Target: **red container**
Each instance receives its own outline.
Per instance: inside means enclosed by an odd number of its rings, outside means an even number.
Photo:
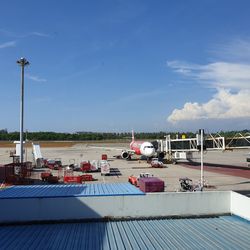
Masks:
[[[80,176],[64,176],[64,182],[67,183],[82,183],[82,177]]]
[[[0,167],[0,180],[2,181],[6,181],[6,177],[10,175],[14,175],[14,167],[10,166],[11,167],[7,167],[2,165]]]
[[[82,177],[82,181],[93,181],[93,176],[89,174],[85,174],[80,177]]]
[[[84,161],[80,163],[80,165],[81,171],[86,172],[91,170],[91,165],[89,161]]]
[[[158,178],[154,177],[148,177],[146,178],[140,178],[139,181],[139,187],[141,191],[146,192],[164,192],[164,185],[165,187],[164,181],[163,181]]]
[[[49,184],[54,184],[58,183],[59,179],[57,176],[49,176],[47,180]]]
[[[42,181],[48,181],[48,178],[53,175],[49,172],[43,172],[42,174],[41,172],[41,177]]]
[[[101,156],[102,160],[107,160],[108,156],[107,158],[107,154],[102,154],[102,158]]]

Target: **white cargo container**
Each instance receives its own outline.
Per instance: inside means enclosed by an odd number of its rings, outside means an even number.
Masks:
[[[110,174],[110,165],[107,160],[102,160],[100,161],[101,175],[105,175]]]

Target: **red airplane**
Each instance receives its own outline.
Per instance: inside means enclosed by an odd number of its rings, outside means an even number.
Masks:
[[[136,141],[134,137],[134,131],[132,131],[132,140],[130,144],[130,149],[126,150],[122,150],[121,157],[124,159],[131,159],[131,157],[133,154],[140,155],[148,157],[146,158],[152,157],[154,156],[156,152],[154,147],[152,143],[147,141]]]
[[[156,140],[155,142],[143,141],[136,141],[134,137],[134,132],[132,129],[132,141],[131,141],[129,149],[116,148],[110,147],[91,147],[94,148],[100,148],[112,150],[118,150],[122,151],[120,155],[121,158],[124,159],[130,160],[132,155],[137,154],[135,155],[140,155],[146,157],[147,159],[152,157],[157,156],[162,159],[164,158],[164,152],[157,152],[158,146]]]

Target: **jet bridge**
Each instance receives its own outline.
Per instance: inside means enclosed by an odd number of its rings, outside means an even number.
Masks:
[[[186,151],[190,151],[192,152],[199,151],[200,140],[199,135],[198,133],[195,138],[175,139],[171,139],[169,134],[166,136],[166,140],[163,144],[166,152]],[[225,150],[225,138],[220,136],[216,137],[214,137],[214,136],[210,134],[204,138],[204,144],[207,150]]]
[[[170,135],[166,135],[166,140],[158,140],[159,145],[158,148],[162,148],[164,150],[167,159],[176,162],[176,160],[188,160],[192,159],[192,153],[200,151],[200,147],[201,143],[199,134],[198,133],[195,138],[171,139]],[[250,149],[250,134],[243,135],[238,133],[234,137],[230,138],[226,138],[217,134],[216,135],[208,134],[204,137],[203,145],[205,150],[210,151],[220,150],[220,151],[236,149],[248,148]]]
[[[231,149],[249,148],[250,148],[250,133],[243,134],[239,133],[237,133],[231,138],[225,138],[226,148]]]

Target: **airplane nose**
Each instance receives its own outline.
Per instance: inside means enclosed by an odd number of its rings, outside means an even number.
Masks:
[[[155,149],[153,148],[148,148],[146,151],[146,156],[150,157],[154,155],[155,151]]]

